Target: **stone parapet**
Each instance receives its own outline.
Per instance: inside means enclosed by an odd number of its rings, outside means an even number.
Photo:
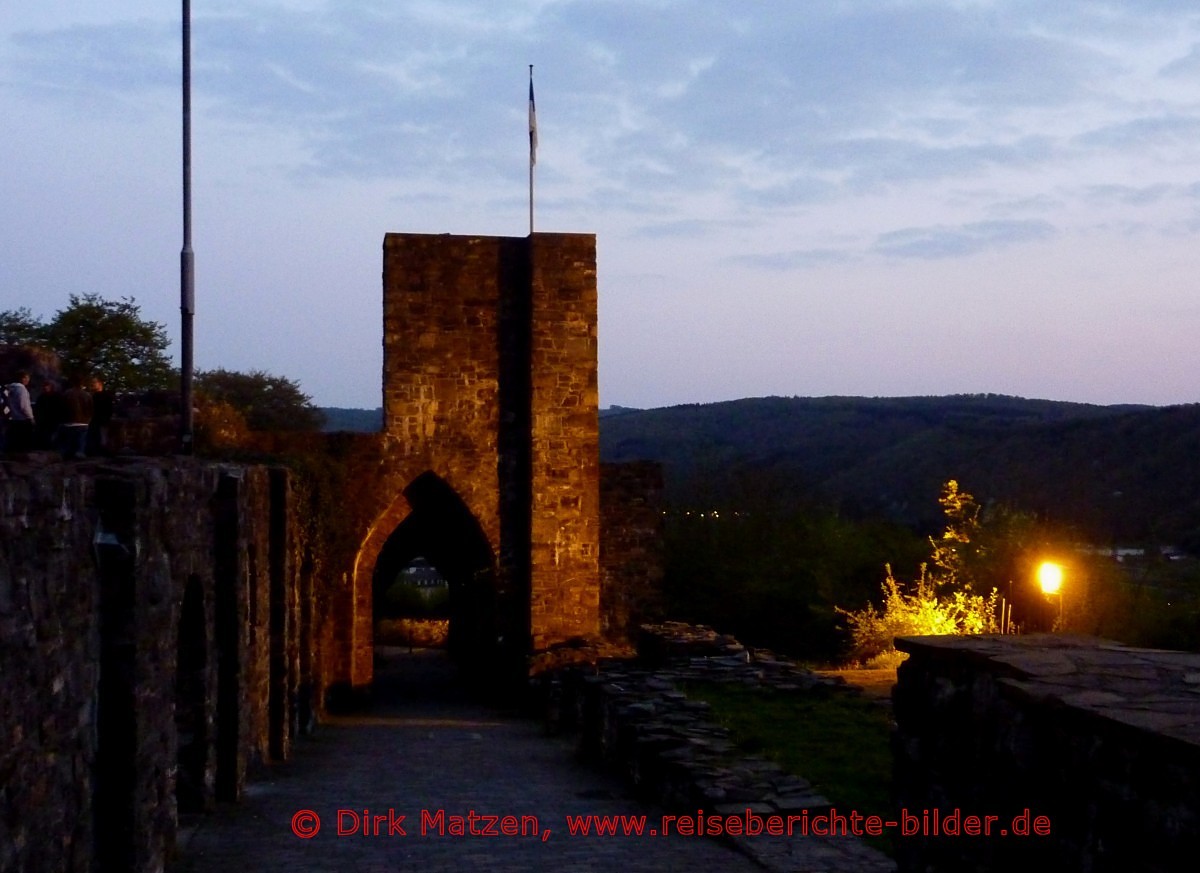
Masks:
[[[314,672],[311,589],[302,585],[299,556],[305,549],[291,501],[291,476],[286,470],[216,464],[188,459],[114,459],[73,463],[42,458],[0,464],[0,762],[0,871],[161,871],[171,853],[180,816],[209,810],[217,800],[238,800],[250,769],[288,756],[295,735],[310,724]]]
[[[641,799],[681,815],[768,820],[772,817],[811,816],[829,812],[832,804],[805,779],[785,772],[775,763],[740,751],[726,729],[712,720],[707,702],[689,699],[684,689],[689,682],[735,683],[760,688],[766,693],[800,694],[856,693],[842,682],[811,672],[765,651],[753,652],[725,635],[676,622],[644,627],[641,643],[654,653],[654,667],[632,660],[601,661],[587,667],[573,667],[538,677],[550,731],[577,731],[581,757],[622,777]],[[805,835],[775,836],[763,833],[726,836],[738,849],[774,873],[820,870],[830,873],[890,873],[896,867],[889,857],[851,837]]]
[[[89,477],[23,474],[14,463],[0,465],[0,787],[0,871],[34,869],[35,857],[48,869],[86,870],[91,856],[93,833],[90,783],[77,777],[92,770],[96,757],[95,721],[100,652],[99,580],[90,561],[79,567],[79,558],[91,552],[93,532],[81,510],[95,490]]]
[[[915,637],[897,639],[897,648],[911,655],[898,672],[893,704],[898,727],[894,744],[898,806],[907,810],[997,817],[991,836],[915,834],[897,842],[901,871],[998,871],[1046,869],[1161,873],[1190,868],[1180,860],[1200,855],[1200,654],[1136,649],[1092,638],[1040,634],[1027,636]],[[1024,817],[1032,834],[1014,834],[1012,824]],[[1036,834],[1039,815],[1046,834]]]

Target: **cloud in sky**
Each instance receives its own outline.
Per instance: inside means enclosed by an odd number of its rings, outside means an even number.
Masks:
[[[752,255],[742,255],[731,257],[732,262],[756,269],[770,270],[788,272],[814,266],[823,266],[849,263],[857,258],[852,252],[831,249],[815,249]]]
[[[273,371],[299,379],[321,404],[374,406],[380,401],[379,245],[385,232],[526,233],[525,73],[534,64],[539,109],[538,228],[597,232],[600,257],[602,402],[654,406],[759,394],[876,394],[998,391],[1104,402],[1192,400],[1200,350],[1176,324],[1103,320],[1115,302],[1138,294],[1148,312],[1175,306],[1194,276],[1200,170],[1200,13],[1189,0],[906,0],[894,3],[680,0],[395,0],[213,0],[193,5],[198,364]],[[48,1],[8,12],[0,25],[0,111],[13,122],[0,148],[0,309],[26,305],[48,315],[77,291],[134,296],[174,333],[177,318],[179,9],[146,0]],[[987,307],[1004,289],[932,313],[926,300],[967,284],[991,287],[1001,281],[1054,284],[1052,295],[1026,294],[1028,301],[1060,300],[1089,329],[1042,344],[1015,344]],[[931,317],[970,342],[978,368],[935,352],[886,367],[862,352],[924,335]],[[1046,332],[1042,305],[1009,298],[1002,322],[1012,331]],[[1112,333],[1154,351],[1137,360],[1109,354]],[[1120,254],[1120,269],[1099,268]],[[881,288],[915,290],[881,297]]]
[[[877,240],[873,250],[888,257],[909,258],[939,258],[968,256],[990,249],[1022,243],[1047,240],[1054,237],[1056,231],[1049,223],[1038,221],[983,221],[952,228],[942,227],[900,229],[883,234]]]

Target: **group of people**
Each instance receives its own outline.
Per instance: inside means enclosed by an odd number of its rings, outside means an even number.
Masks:
[[[3,387],[3,426],[0,432],[3,450],[10,453],[21,453],[39,449],[58,450],[66,460],[104,453],[107,427],[113,415],[114,398],[111,392],[105,391],[102,381],[97,378],[86,380],[80,377],[68,379],[63,389],[53,380],[47,378],[35,400],[30,391],[31,374],[25,370],[19,370],[14,381]]]

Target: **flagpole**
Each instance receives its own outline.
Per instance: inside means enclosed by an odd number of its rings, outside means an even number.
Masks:
[[[193,450],[193,345],[194,297],[194,255],[192,247],[191,190],[191,29],[190,0],[182,0],[182,154],[183,218],[183,245],[181,251],[181,335],[180,343],[181,361],[180,399],[181,403],[180,449],[183,454],[191,454]]]
[[[536,115],[533,85],[533,65],[529,64],[529,127],[530,147],[529,170],[529,232],[532,237],[534,231],[534,167],[536,163],[537,134],[536,121]]]

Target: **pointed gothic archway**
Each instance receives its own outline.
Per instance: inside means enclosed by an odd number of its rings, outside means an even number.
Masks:
[[[371,570],[372,591],[375,615],[379,615],[384,594],[404,569],[421,557],[447,581],[449,590],[449,647],[456,660],[474,670],[493,663],[506,647],[506,639],[519,639],[520,629],[511,626],[519,611],[499,582],[496,552],[475,515],[453,488],[443,479],[429,470],[418,476],[402,490],[411,511],[386,537]]]

